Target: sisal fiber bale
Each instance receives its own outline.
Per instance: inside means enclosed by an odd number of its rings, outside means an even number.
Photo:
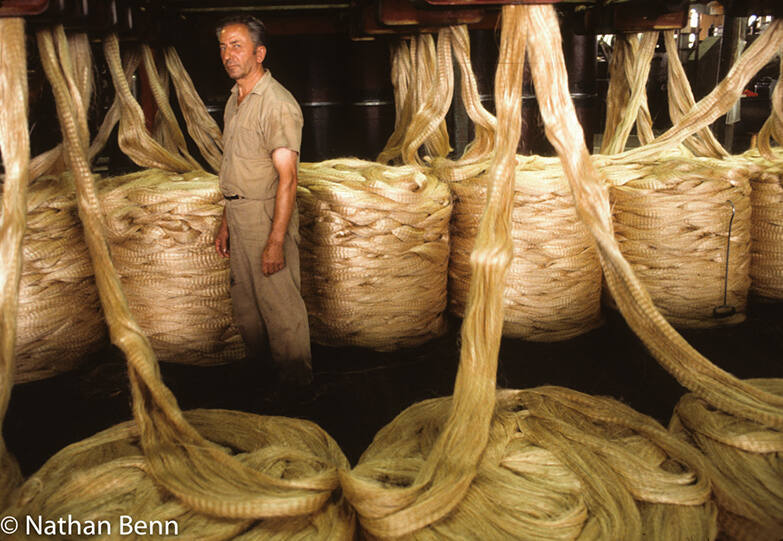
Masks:
[[[243,358],[244,347],[237,329],[233,326],[229,286],[229,263],[215,252],[213,240],[223,212],[223,198],[219,190],[216,176],[202,171],[179,174],[156,169],[149,169],[119,177],[105,180],[100,190],[100,197],[105,215],[108,241],[132,312],[149,339],[160,360],[198,365],[215,364]]]
[[[297,198],[300,213],[302,292],[310,317],[311,335],[314,341],[328,345],[349,345],[385,350],[418,345],[443,333],[445,329],[446,286],[449,234],[448,225],[452,207],[451,196],[447,185],[411,166],[392,167],[356,159],[347,158],[300,165]]]
[[[80,524],[80,532],[73,527],[67,539],[91,539],[99,532],[109,539],[124,538],[120,519],[123,515],[150,524],[146,534],[156,539],[241,540],[297,540],[348,541],[354,538],[355,515],[336,492],[328,499],[320,510],[309,515],[261,519],[219,518],[193,511],[158,486],[148,471],[139,440],[140,436],[136,422],[127,422],[110,428],[61,450],[51,458],[12,495],[11,506],[4,512],[17,517],[42,517],[43,521],[71,517]],[[348,469],[348,461],[332,438],[316,425],[304,420],[263,416],[227,410],[194,410],[185,413],[186,419],[214,445],[221,447],[247,466],[275,480],[295,483],[302,487],[321,489],[329,483],[336,484],[338,469]],[[39,536],[45,539],[63,539],[62,535],[55,534]],[[10,539],[25,539],[25,535],[20,534]],[[95,529],[92,533],[87,529],[91,522]]]
[[[735,160],[723,161],[706,158],[668,157],[657,162],[639,163],[634,179],[612,180],[610,195],[615,233],[621,251],[663,315],[672,325],[683,327],[707,327],[738,323],[744,320],[750,281],[750,240],[751,214],[749,177],[751,170],[746,164]],[[715,317],[715,309],[725,305],[735,308],[736,313],[726,317]],[[730,248],[727,241],[731,221]]]
[[[721,531],[725,538],[743,541],[775,541],[783,538],[783,431],[761,423],[741,418],[716,409],[694,394],[690,393],[683,396],[676,407],[669,429],[678,437],[700,450],[705,456],[710,467],[718,506]],[[757,387],[783,397],[783,379],[755,379],[748,381]]]
[[[752,214],[751,237],[751,265],[750,269],[751,283],[751,293],[767,299],[783,299],[783,155],[780,160],[770,161],[763,158],[755,151],[750,151],[742,156],[758,166],[750,176]]]
[[[570,189],[557,158],[517,156],[513,201],[512,222],[513,260],[506,275],[504,299],[505,317],[503,335],[541,341],[565,340],[591,330],[600,324],[601,268],[589,231],[582,223],[576,211]],[[479,219],[486,202],[488,179],[483,173],[468,180],[450,183],[455,199],[451,228],[452,242],[449,266],[449,305],[452,312],[463,317],[468,297],[471,276],[470,259],[478,228]]]
[[[40,177],[28,187],[27,226],[23,242],[23,262],[19,296],[19,309],[17,318],[16,371],[15,383],[21,383],[45,378],[76,368],[86,356],[106,345],[106,329],[94,279],[94,275],[77,210],[73,183],[69,175]]]
[[[498,540],[517,539],[714,539],[717,532],[716,511],[701,455],[671,435],[655,421],[610,398],[596,397],[559,387],[540,387],[531,390],[498,390],[490,428],[490,436],[475,477],[463,498],[450,514],[401,539],[436,541],[466,539]],[[371,500],[355,500],[354,483],[364,490],[379,489],[402,494],[414,481],[446,421],[452,400],[448,397],[423,401],[408,408],[378,433],[352,472],[353,481],[343,485],[347,496],[356,506],[363,526],[365,517],[383,511],[369,507]],[[374,539],[372,532],[364,532],[367,539]]]

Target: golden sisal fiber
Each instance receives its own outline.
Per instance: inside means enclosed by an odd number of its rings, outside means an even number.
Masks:
[[[445,184],[411,166],[392,167],[356,159],[344,158],[315,163],[302,163],[299,168],[297,196],[300,217],[302,294],[308,309],[312,340],[323,344],[360,346],[380,350],[389,350],[420,344],[445,332],[446,285],[449,250],[448,226],[452,208],[451,195]]]
[[[590,234],[577,215],[569,186],[563,175],[559,160],[555,158],[517,156],[516,160],[511,231],[513,243],[514,257],[505,279],[504,310],[504,336],[541,341],[565,340],[593,329],[601,323],[600,311],[602,275],[597,253]],[[488,177],[480,174],[471,178],[450,184],[455,200],[451,229],[452,239],[449,266],[449,305],[452,312],[462,317],[467,301],[471,274],[470,255],[475,242],[479,216],[487,198]]]
[[[73,182],[68,174],[60,176],[43,176],[32,182],[28,190],[27,213],[27,227],[24,238],[22,275],[19,292],[19,309],[17,317],[16,372],[15,383],[21,383],[48,377],[76,368],[89,355],[107,344],[107,334],[81,223],[77,213]]]
[[[45,70],[52,84],[69,164],[76,182],[80,212],[112,341],[126,354],[139,444],[144,454],[143,468],[165,497],[174,497],[182,506],[220,522],[226,519],[269,519],[287,517],[306,528],[323,513],[335,518],[326,521],[349,522],[345,525],[336,524],[321,529],[315,538],[332,539],[331,531],[351,532],[350,513],[329,514],[328,506],[335,500],[338,483],[337,469],[342,461],[313,455],[311,448],[283,449],[278,461],[289,462],[289,471],[302,474],[280,477],[281,468],[273,468],[271,472],[260,471],[243,462],[224,447],[213,443],[186,419],[168,388],[161,381],[157,360],[147,339],[132,316],[117,273],[113,265],[103,231],[102,217],[95,188],[87,163],[87,143],[80,138],[69,92],[54,54],[51,31],[41,30],[37,35]],[[130,499],[119,498],[130,511],[144,503]],[[68,471],[69,464],[50,464],[44,467]],[[297,461],[311,464],[326,463],[324,467],[297,466]],[[268,454],[276,453],[273,445]]]
[[[474,275],[463,330],[462,352],[453,400],[438,424],[441,431],[427,444],[421,460],[407,461],[392,449],[382,462],[381,470],[364,477],[361,465],[342,477],[345,493],[358,512],[362,528],[368,537],[420,536],[460,513],[472,485],[479,477],[479,464],[492,450],[489,445],[495,400],[495,372],[502,325],[502,276],[511,259],[511,208],[514,164],[513,152],[519,133],[511,119],[517,119],[521,78],[522,36],[526,24],[535,30],[527,35],[533,81],[539,91],[539,101],[548,136],[560,156],[580,214],[596,240],[609,287],[627,321],[659,361],[679,381],[718,408],[775,426],[783,426],[783,401],[780,397],[725,373],[697,353],[665,322],[619,249],[613,233],[607,181],[597,171],[588,153],[569,94],[556,17],[552,6],[505,6],[496,94],[499,139],[493,166],[492,183],[472,260]],[[645,148],[621,154],[619,161],[637,162],[680,144],[684,138],[707,125],[728,108],[754,72],[772,56],[782,40],[780,23],[774,23],[770,31],[759,38],[716,90],[682,117],[678,125]],[[655,530],[643,531],[624,519],[633,516],[610,505],[592,510],[602,517],[571,537],[604,539],[594,525],[617,523],[620,533],[607,538],[627,539],[656,538]],[[677,528],[659,538],[714,538],[714,514],[704,496],[699,520],[692,515],[700,511],[686,505]],[[489,490],[490,497],[484,498],[482,511],[472,513],[473,521],[484,521],[501,513],[495,493]],[[409,442],[394,437],[396,450],[424,447],[419,437],[424,431],[412,426]],[[577,470],[584,467],[574,451],[567,459]],[[495,538],[524,537],[525,533],[513,532]],[[519,71],[517,77],[503,78],[513,68]],[[611,498],[597,497],[599,503],[613,502]],[[701,459],[690,452],[694,465]],[[583,405],[578,412],[593,411]],[[509,45],[510,35],[519,36]],[[542,539],[547,533],[530,536]],[[512,79],[518,84],[501,84]],[[493,538],[482,532],[481,538]]]
[[[18,308],[18,291],[22,273],[22,246],[26,223],[25,213],[30,161],[29,137],[27,131],[27,113],[28,99],[24,20],[20,18],[0,18],[0,104],[0,149],[4,170],[2,197],[2,213],[0,217],[0,429],[8,407],[15,374],[16,321]],[[8,451],[0,430],[0,510],[4,508],[11,492],[21,481],[21,473],[15,459]]]
[[[106,521],[112,533],[108,538],[120,538],[120,516],[125,515],[146,523],[172,521],[177,525],[154,533],[169,531],[169,535],[149,535],[157,539],[224,540],[353,540],[355,525],[353,513],[343,500],[337,496],[325,503],[321,511],[311,516],[260,519],[214,517],[195,512],[159,487],[150,474],[141,445],[138,424],[131,421],[114,426],[91,437],[68,446],[57,453],[20,487],[14,495],[13,505],[3,511],[13,516],[73,517],[81,523]],[[315,424],[303,420],[264,416],[228,410],[194,410],[185,413],[185,419],[215,447],[223,449],[247,467],[282,483],[300,483],[303,487],[317,485],[333,475],[336,468],[348,468],[347,460],[333,439]],[[93,538],[84,528],[81,535],[68,536],[73,540]],[[25,539],[24,534],[10,539]],[[41,538],[60,539],[56,535]]]
[[[774,541],[783,538],[783,432],[760,423],[736,417],[716,409],[703,400],[692,394],[685,394],[677,404],[669,428],[674,434],[703,452],[710,466],[718,506],[721,530],[727,538],[740,541],[763,540]],[[783,396],[783,379],[756,379],[748,382],[775,395]]]
[[[196,144],[204,158],[215,172],[219,171],[222,158],[222,135],[219,127],[208,111],[200,97],[175,48],[170,46],[164,49],[165,62],[178,99],[179,106],[186,123],[188,132]]]
[[[100,187],[99,196],[107,224],[106,235],[132,313],[149,340],[159,360],[200,365],[214,364],[243,358],[244,346],[236,328],[232,325],[232,311],[229,293],[229,264],[214,251],[214,236],[222,217],[224,202],[216,176],[200,171],[181,174],[152,169],[109,179]]]
[[[633,178],[613,183],[609,191],[615,232],[619,248],[665,318],[676,327],[706,327],[738,323],[744,320],[750,283],[751,197],[749,179],[752,169],[737,160],[724,161],[706,158],[692,158],[671,156],[655,162],[635,164]],[[728,317],[715,317],[714,310],[723,305],[734,307],[736,313]],[[730,247],[727,240],[731,221]]]

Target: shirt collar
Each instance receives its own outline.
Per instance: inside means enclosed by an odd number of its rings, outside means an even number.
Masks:
[[[259,79],[250,92],[250,94],[261,94],[264,88],[269,85],[272,79],[272,74],[269,69],[265,69],[263,76]],[[237,97],[238,93],[238,85],[236,82],[231,89],[231,94]]]

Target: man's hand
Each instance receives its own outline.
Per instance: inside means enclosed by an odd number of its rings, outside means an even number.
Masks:
[[[227,224],[224,213],[218,232],[215,237],[215,249],[219,255],[225,258],[229,258],[229,233]]]
[[[269,276],[281,270],[285,267],[285,259],[283,249],[283,244],[270,240],[267,243],[262,254],[262,271],[265,276]]]

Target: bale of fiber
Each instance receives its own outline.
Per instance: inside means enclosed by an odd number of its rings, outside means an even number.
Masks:
[[[726,539],[772,541],[783,539],[783,432],[759,422],[736,417],[713,407],[692,393],[688,393],[678,402],[669,427],[675,435],[701,451],[705,456],[712,473],[715,495],[719,510],[719,521],[722,534]],[[753,379],[747,381],[768,392],[783,396],[783,379]]]
[[[121,522],[124,515],[149,528],[138,537],[148,535],[155,539],[270,540],[312,539],[325,541],[354,539],[355,516],[337,493],[330,493],[328,486],[337,486],[337,469],[349,468],[348,461],[330,436],[311,422],[280,417],[269,417],[227,410],[193,410],[185,413],[186,419],[213,443],[229,451],[244,464],[281,483],[295,482],[302,491],[324,491],[327,496],[321,509],[310,515],[268,518],[259,520],[218,518],[194,512],[159,486],[148,472],[139,441],[139,431],[135,421],[119,424],[63,449],[51,458],[12,495],[11,504],[4,512],[17,517],[42,517],[43,527],[61,517],[79,522],[80,531],[71,526],[71,535],[63,536],[61,531],[39,537],[51,539],[121,538],[128,535],[128,521]],[[15,539],[25,539],[24,528],[20,529]]]
[[[591,235],[577,214],[569,186],[557,158],[517,156],[512,222],[513,260],[506,276],[504,300],[505,316],[503,335],[539,341],[565,340],[591,330],[600,324],[601,268]],[[452,224],[452,242],[449,266],[449,310],[460,316],[464,315],[471,278],[470,260],[481,215],[486,203],[488,180],[484,173],[469,179],[450,183],[455,196]]]
[[[150,341],[159,360],[197,365],[217,364],[243,358],[244,346],[233,321],[229,289],[229,262],[217,254],[214,248],[214,235],[220,223],[223,210],[223,201],[216,176],[202,171],[179,174],[156,169],[150,169],[104,181],[100,188],[100,198],[105,215],[107,235],[114,263],[121,278],[131,311]]]
[[[106,329],[94,279],[94,275],[77,210],[74,187],[71,177],[64,175],[60,177],[48,176],[38,178],[28,187],[27,224],[23,242],[23,258],[17,319],[16,372],[15,383],[21,383],[45,378],[76,368],[86,356],[98,350],[106,344]]]
[[[302,292],[310,317],[311,337],[315,342],[333,346],[359,346],[383,351],[418,345],[445,332],[446,284],[449,248],[448,226],[452,205],[448,186],[411,166],[393,167],[356,159],[337,159],[318,163],[300,164],[297,198],[300,213]]]
[[[714,539],[717,532],[717,513],[702,458],[697,451],[677,440],[655,421],[610,398],[595,397],[560,387],[543,387],[525,390],[499,390],[490,429],[490,438],[474,478],[463,498],[449,514],[404,538],[418,540],[469,539]],[[402,494],[415,479],[446,420],[451,406],[451,396],[419,402],[406,410],[379,432],[350,475],[359,484]],[[343,481],[344,492],[359,513],[360,522],[375,513],[382,514],[382,509],[368,509],[352,494],[353,480]]]
[[[758,166],[750,176],[752,213],[751,234],[751,265],[750,270],[751,282],[750,293],[763,298],[776,300],[783,299],[783,155],[780,155],[780,160],[771,161],[763,158],[756,152],[748,152],[744,156]]]
[[[750,245],[751,211],[749,178],[751,170],[746,163],[735,160],[727,161],[705,158],[668,157],[656,162],[640,163],[632,178],[612,179],[610,190],[615,235],[621,251],[665,318],[675,327],[707,327],[738,323],[744,320],[750,283]]]

